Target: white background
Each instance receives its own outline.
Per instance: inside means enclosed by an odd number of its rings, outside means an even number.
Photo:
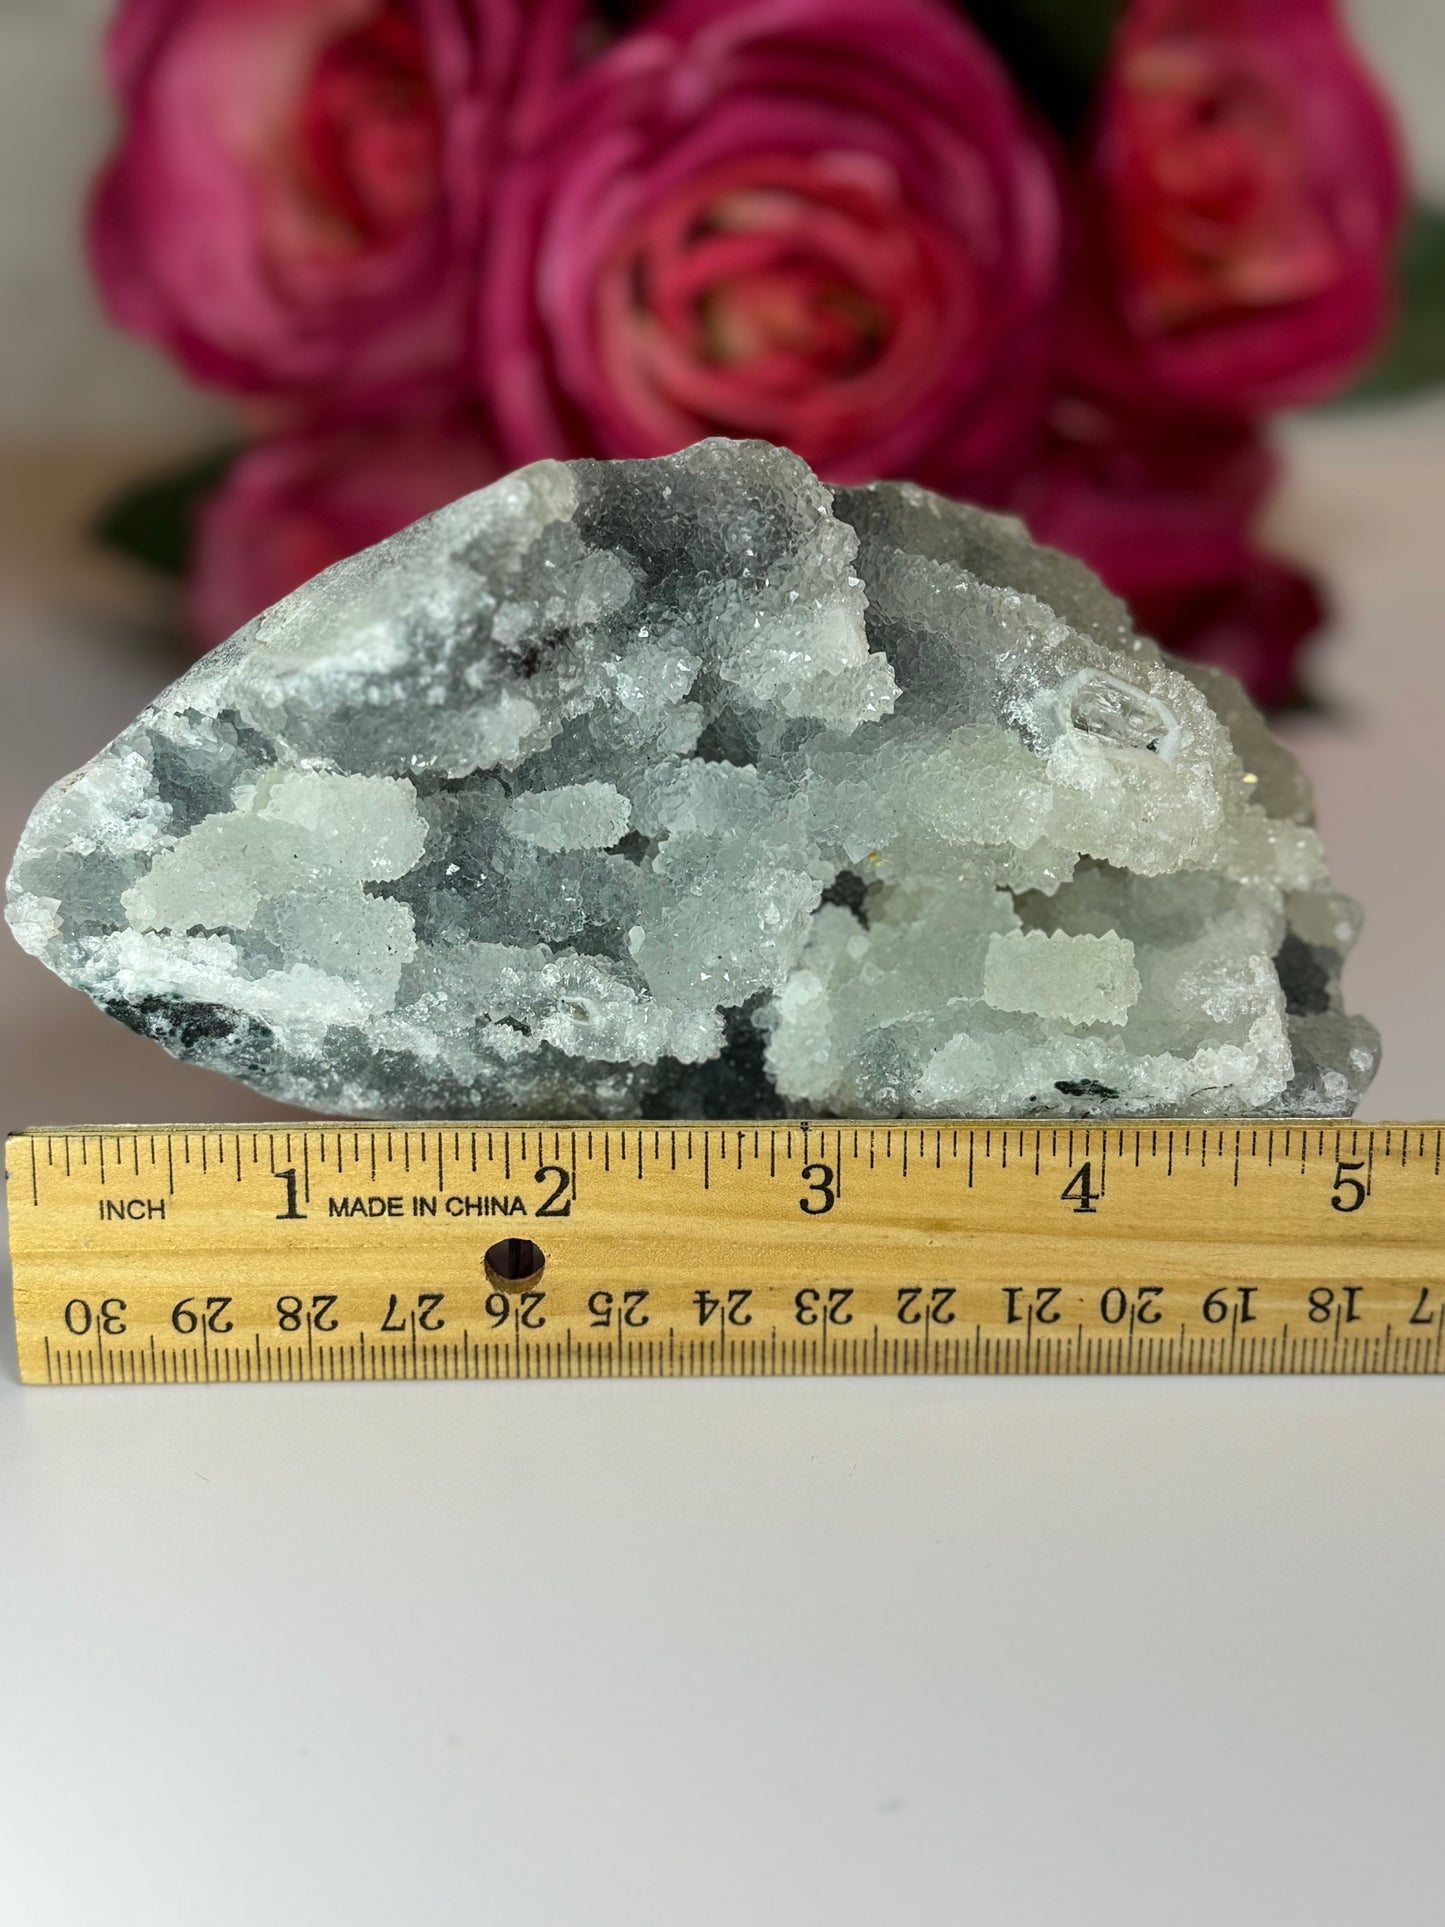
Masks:
[[[21,1391],[0,1337],[0,1921],[20,1927],[250,1927],[250,1923],[520,1927],[1356,1927],[1438,1927],[1445,1760],[1445,1645],[1440,1638],[1445,1388],[1420,1382],[922,1382]],[[1320,674],[1335,711],[1293,733],[1316,779],[1337,877],[1371,907],[1348,987],[1385,1030],[1387,1057],[1369,1115],[1445,1115],[1440,866],[1445,400],[1394,414],[1296,424],[1280,538],[1328,568],[1343,618]],[[67,550],[63,531],[88,483],[37,459],[0,467],[0,828],[8,847],[39,787],[96,749],[169,675],[144,590]],[[275,1108],[179,1065],[107,1022],[5,943],[0,963],[2,1120],[264,1116]],[[58,100],[79,99],[92,0],[0,0],[0,90],[15,87],[14,46],[52,63]],[[11,426],[77,430],[54,366],[91,326],[65,299],[58,272],[54,330],[0,328],[34,375],[31,397],[6,389]],[[139,350],[84,347],[101,428],[203,428],[158,374],[143,410],[127,387]],[[1422,99],[1445,79],[1439,9],[1371,2],[1371,32],[1415,24],[1420,43],[1390,41],[1395,69]]]

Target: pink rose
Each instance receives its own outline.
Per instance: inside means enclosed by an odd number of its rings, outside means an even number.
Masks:
[[[1269,710],[1286,704],[1298,697],[1297,666],[1301,647],[1325,622],[1328,612],[1317,582],[1278,557],[1251,551],[1227,577],[1171,591],[1145,592],[1133,598],[1133,612],[1141,628],[1176,653],[1224,669],[1240,681],[1257,704]]]
[[[1130,417],[1066,396],[1054,406],[1049,430],[1012,502],[1038,539],[1083,559],[1129,604],[1140,629],[1178,653],[1228,669],[1263,704],[1282,702],[1292,689],[1297,651],[1323,618],[1319,596],[1302,575],[1257,549],[1253,527],[1278,474],[1278,456],[1252,428],[1215,419]]]
[[[673,0],[563,89],[525,154],[500,183],[484,294],[479,366],[508,455],[658,455],[709,433],[764,437],[790,446],[835,480],[901,473],[987,494],[1027,442],[1042,405],[1055,292],[1059,216],[1051,162],[995,60],[963,20],[934,0]]]
[[[469,409],[426,418],[322,428],[260,444],[243,454],[222,486],[201,512],[188,595],[190,624],[200,647],[210,647],[327,566],[385,538],[437,508],[496,479],[501,470],[484,429]]]
[[[1377,343],[1390,314],[1390,255],[1405,203],[1402,170],[1390,115],[1329,0],[1131,0],[1112,53],[1085,190],[1092,237],[1080,257],[1085,284],[1071,329],[1073,372],[1085,384],[1137,402],[1152,391],[1182,403],[1251,414],[1318,399],[1335,389]]]
[[[469,308],[471,256],[480,227],[498,97],[515,65],[522,0],[125,0],[107,39],[108,68],[124,114],[121,144],[96,189],[90,223],[91,258],[110,313],[123,325],[160,343],[202,382],[251,392],[434,379],[459,364]]]
[[[1250,530],[1279,474],[1278,456],[1252,427],[1212,418],[1130,416],[1071,396],[1056,399],[1046,433],[1013,503],[1038,539],[1083,558],[1121,595],[1204,580],[1228,572],[1244,553]]]

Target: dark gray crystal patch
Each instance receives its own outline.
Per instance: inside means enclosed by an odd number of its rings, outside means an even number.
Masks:
[[[1330,888],[1303,777],[1229,678],[1165,658],[1085,568],[1032,543],[1018,524],[895,483],[830,493],[797,458],[763,444],[710,441],[659,462],[535,464],[324,573],[200,662],[85,768],[57,784],[36,807],[13,865],[7,913],[21,943],[135,1030],[277,1097],[324,1110],[389,1116],[1340,1114],[1351,1109],[1375,1068],[1376,1035],[1340,1005],[1339,968],[1359,918]]]

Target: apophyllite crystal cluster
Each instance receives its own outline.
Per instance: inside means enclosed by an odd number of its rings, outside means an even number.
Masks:
[[[829,491],[797,457],[761,443],[708,442],[655,461],[536,463],[311,580],[191,670],[90,763],[41,799],[11,874],[9,918],[23,944],[133,1029],[280,1098],[348,1114],[481,1116],[1346,1113],[1377,1061],[1374,1031],[1342,1011],[1337,977],[1358,913],[1331,890],[1302,775],[1227,677],[1164,657],[1084,567],[1032,543],[1016,523],[897,483]]]

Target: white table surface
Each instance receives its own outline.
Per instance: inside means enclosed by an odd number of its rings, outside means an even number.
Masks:
[[[0,1351],[0,1921],[28,1927],[250,1927],[250,1923],[535,1927],[1282,1927],[1438,1927],[1444,1757],[1445,1387],[1430,1382],[813,1382],[22,1391]],[[1398,415],[1300,423],[1282,534],[1329,565],[1344,618],[1321,672],[1337,714],[1292,730],[1315,776],[1338,879],[1371,907],[1349,987],[1387,1036],[1369,1116],[1445,1115],[1441,900],[1445,402]],[[116,583],[51,556],[36,526],[0,560],[0,809],[7,846],[40,786],[93,751],[169,674],[129,590],[127,633],[96,618]],[[112,1026],[6,943],[0,961],[2,1121],[278,1115]],[[12,474],[7,527],[30,527]]]

